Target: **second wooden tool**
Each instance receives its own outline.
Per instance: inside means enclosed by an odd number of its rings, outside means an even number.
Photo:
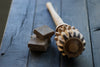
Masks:
[[[53,7],[51,3],[49,1],[46,5],[55,23],[57,27],[56,26],[56,31],[55,36],[56,34],[55,38],[58,49],[64,57],[66,54],[69,58],[76,57],[80,55],[83,51],[85,48],[85,43],[86,43],[83,36],[78,30],[79,29],[77,29],[73,26],[71,26],[67,24],[66,25],[56,12]]]

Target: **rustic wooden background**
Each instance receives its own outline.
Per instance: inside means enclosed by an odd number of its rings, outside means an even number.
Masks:
[[[0,67],[100,67],[100,30],[100,0],[13,0],[10,12],[6,29],[3,40],[2,45],[0,52]],[[55,43],[54,36],[52,37],[51,41],[50,46],[47,52],[43,53],[31,53],[28,48],[27,45],[31,35],[34,28],[44,25],[48,25],[50,27],[55,30],[55,26],[56,27],[45,5],[48,1],[52,2],[57,13],[61,16],[65,23],[72,25],[73,25],[80,30],[79,31],[84,35],[87,45],[86,43],[86,50],[78,57],[73,59],[69,59],[66,57],[61,56],[61,55],[59,52]],[[5,53],[4,55],[2,54]]]

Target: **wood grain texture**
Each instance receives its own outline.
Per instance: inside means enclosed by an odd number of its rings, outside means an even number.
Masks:
[[[78,29],[79,29],[80,32],[84,35],[86,42],[86,50],[82,53],[83,54],[78,57],[74,59],[69,59],[65,57],[62,57],[61,62],[61,67],[93,67],[92,56],[91,50],[91,46],[89,32],[88,22],[87,11],[86,4],[86,0],[62,0],[62,19],[63,19],[65,23],[67,23],[71,25],[73,25]]]
[[[47,51],[48,52],[41,53],[37,53],[33,52],[33,53],[30,52],[28,63],[28,67],[59,67],[60,57],[59,56],[59,52],[56,45],[54,38],[54,35],[51,39],[51,42],[49,47]],[[34,24],[34,28],[39,27],[43,25],[47,25],[48,26],[54,30],[55,30],[55,26],[56,27],[49,13],[47,7],[46,9],[46,4],[49,0],[41,0],[37,0],[36,14],[35,17]],[[55,8],[59,15],[60,13],[60,0],[50,0],[51,1],[53,4]]]
[[[91,39],[92,37],[91,41],[92,39],[93,52],[94,65],[94,67],[100,67],[100,59],[99,61],[100,55],[100,31],[94,31],[96,32],[92,32]]]
[[[92,0],[87,0],[88,9],[88,13],[89,17],[90,25],[91,30],[98,30],[99,29],[100,31],[100,6],[99,8],[100,4],[100,0],[94,0],[96,1]]]
[[[89,20],[91,35],[91,39],[92,45],[93,55],[94,63],[94,67],[100,67],[100,59],[99,61],[100,55],[100,0],[87,0],[88,10],[88,16],[89,14],[88,18],[89,16]]]
[[[13,0],[13,1],[10,13],[8,20],[8,22],[5,33],[3,40],[2,46],[3,45],[1,48],[1,53],[5,53],[5,55],[1,56],[0,57],[0,67],[26,67],[27,63],[28,52],[28,48],[27,45],[31,35],[33,22],[34,12],[35,4],[35,0]]]

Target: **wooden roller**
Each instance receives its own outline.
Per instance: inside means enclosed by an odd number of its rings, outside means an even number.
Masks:
[[[56,12],[53,7],[51,3],[49,2],[48,1],[46,5],[55,23],[57,27],[56,28],[55,36],[56,34],[55,38],[58,49],[64,57],[66,54],[69,58],[76,57],[80,55],[83,51],[85,48],[85,43],[86,43],[83,36],[78,30],[79,29],[77,29],[73,26],[71,26],[67,24],[66,25]]]

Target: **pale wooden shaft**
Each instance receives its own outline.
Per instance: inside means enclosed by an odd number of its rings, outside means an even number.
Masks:
[[[54,21],[56,25],[57,26],[63,24],[64,24],[63,20],[61,19],[54,9],[51,3],[52,2],[47,2],[47,4],[46,5]]]

